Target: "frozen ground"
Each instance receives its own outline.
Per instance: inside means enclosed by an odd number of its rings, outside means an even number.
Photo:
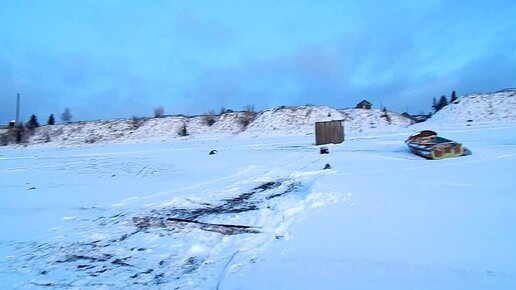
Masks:
[[[469,124],[453,127],[440,123],[421,125],[438,131],[442,136],[461,142],[473,151],[473,155],[430,162],[409,153],[402,141],[419,127],[402,128],[385,135],[351,135],[343,144],[330,146],[330,155],[320,155],[312,136],[253,137],[249,135],[230,135],[217,139],[175,139],[138,144],[130,143],[59,147],[44,145],[22,148],[1,148],[0,155],[0,289],[423,289],[516,289],[516,184],[514,180],[516,159],[516,124],[509,123]],[[332,169],[322,170],[328,162]],[[208,155],[213,148],[218,154]]]
[[[290,231],[290,240],[285,243],[278,243],[255,265],[226,278],[227,289],[516,289],[516,231],[514,227],[516,220],[516,193],[513,168],[516,157],[516,128],[493,128],[441,131],[442,135],[461,141],[475,152],[470,156],[439,161],[428,161],[411,156],[400,143],[401,136],[395,136],[350,140],[346,143],[332,148],[331,162],[334,174],[319,177],[316,181],[321,192],[341,192],[347,195],[347,200],[312,211],[306,211]]]

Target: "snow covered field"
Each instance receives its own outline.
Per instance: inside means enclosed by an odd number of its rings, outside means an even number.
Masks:
[[[428,289],[516,289],[516,169],[516,124],[509,122],[443,128],[442,123],[419,124],[383,135],[353,134],[341,145],[329,145],[330,155],[320,155],[312,135],[259,137],[248,135],[227,135],[223,138],[181,138],[144,143],[99,144],[62,147],[43,145],[24,148],[5,147],[0,149],[0,256],[0,289]],[[437,130],[441,136],[461,142],[474,152],[469,156],[433,161],[425,160],[409,153],[403,142],[408,135],[422,128]],[[215,148],[218,154],[207,154]],[[327,163],[332,169],[322,170]]]

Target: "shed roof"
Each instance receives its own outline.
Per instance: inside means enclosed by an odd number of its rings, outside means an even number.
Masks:
[[[363,100],[357,104],[360,105],[367,105],[371,106],[372,104],[372,103],[366,100]]]

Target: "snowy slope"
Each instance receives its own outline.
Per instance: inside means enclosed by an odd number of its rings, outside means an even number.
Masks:
[[[302,107],[281,107],[274,109],[266,110],[259,114],[257,118],[249,126],[246,131],[246,133],[254,135],[301,135],[314,134],[314,124],[319,121],[334,120],[343,120],[346,116],[339,111],[330,107],[324,106],[306,106]]]
[[[389,117],[383,117],[384,113],[380,110],[376,109],[367,110],[361,109],[347,109],[339,110],[324,106],[307,106],[303,107],[282,107],[262,112],[244,132],[258,136],[269,135],[314,135],[314,125],[316,122],[332,120],[342,120],[343,122],[346,134],[365,131],[369,132],[394,130],[411,125],[411,120],[393,112],[388,112]]]
[[[346,109],[340,111],[346,115],[345,120],[345,128],[348,133],[377,132],[381,132],[385,133],[398,130],[409,126],[412,124],[411,120],[397,113],[388,111],[386,114],[382,110],[374,109],[370,110],[358,109]]]
[[[460,124],[483,123],[516,122],[516,89],[506,89],[501,91],[493,93],[483,93],[466,95],[458,98],[455,102],[451,103],[432,116],[428,123],[445,124]]]
[[[90,143],[116,142],[133,141],[147,141],[150,139],[157,139],[161,140],[180,137],[178,133],[183,126],[187,126],[187,133],[192,136],[216,134],[233,134],[241,131],[241,127],[237,121],[240,113],[227,113],[222,116],[217,118],[217,122],[211,127],[205,124],[202,116],[193,117],[177,116],[172,116],[161,118],[139,118],[127,119],[105,120],[86,122],[75,122],[68,124],[62,124],[50,126],[42,126],[36,129],[35,133],[30,140],[30,144],[51,143],[63,145]]]
[[[245,113],[241,112],[227,113],[216,117],[216,122],[210,127],[204,121],[203,116],[190,117],[180,116],[171,116],[163,118],[147,118],[106,120],[87,122],[76,122],[64,125],[44,126],[37,128],[35,133],[30,140],[31,144],[51,143],[61,145],[112,142],[162,140],[179,137],[178,132],[185,125],[190,138],[204,138],[208,137],[219,138],[223,135],[240,134],[257,136],[314,135],[314,122],[330,120],[343,120],[346,133],[388,131],[411,125],[410,120],[394,112],[388,112],[388,118],[381,110],[375,109],[370,110],[354,109],[339,110],[324,106],[305,106],[303,107],[283,107],[259,112],[248,127],[244,128],[239,120]]]

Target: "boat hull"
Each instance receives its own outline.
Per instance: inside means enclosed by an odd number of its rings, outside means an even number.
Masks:
[[[426,131],[422,131],[409,137],[405,142],[411,151],[412,152],[417,155],[428,159],[437,160],[447,158],[462,156],[468,154],[469,151],[459,143],[448,139],[437,136],[437,133],[427,130]]]

